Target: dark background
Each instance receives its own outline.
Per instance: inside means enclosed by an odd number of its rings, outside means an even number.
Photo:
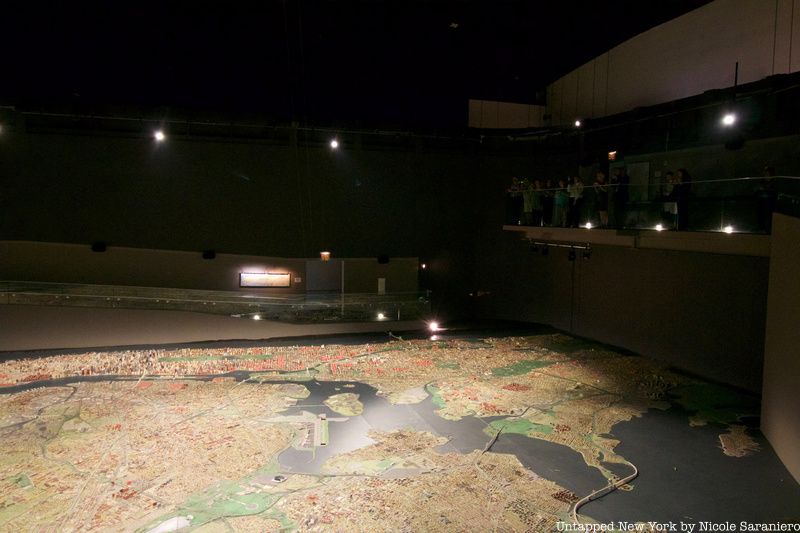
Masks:
[[[274,120],[403,127],[465,127],[468,97],[541,104],[542,89],[550,82],[597,55],[639,33],[704,4],[708,0],[642,0],[494,1],[266,1],[258,2],[16,2],[4,4],[0,49],[4,50],[0,102],[17,106],[59,105],[72,111],[134,105],[160,109],[165,115],[175,109],[263,115]]]

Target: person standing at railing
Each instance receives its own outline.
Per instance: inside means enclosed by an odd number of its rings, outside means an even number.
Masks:
[[[512,177],[512,181],[511,186],[506,189],[506,223],[515,225],[519,225],[521,221],[522,207],[521,185],[520,180],[516,177]]]
[[[662,203],[662,211],[660,220],[669,227],[675,228],[675,219],[677,215],[677,204],[671,199],[671,195],[674,185],[674,173],[671,171],[667,171],[664,176],[664,181],[658,187],[655,200]]]
[[[543,226],[543,205],[544,193],[542,190],[542,181],[538,178],[534,180],[532,190],[532,214],[533,218],[532,223],[535,226]]]
[[[609,215],[610,223],[616,227],[624,227],[625,218],[629,196],[629,189],[630,179],[624,167],[618,167],[614,169],[612,177],[610,178],[609,197]]]
[[[689,214],[688,203],[691,190],[691,176],[685,168],[680,168],[676,173],[674,178],[675,182],[668,198],[677,204],[677,230],[684,231],[688,230],[688,220]]]
[[[549,226],[553,224],[554,206],[554,189],[555,187],[552,179],[546,179],[544,183],[543,198],[543,226]]]
[[[571,227],[578,227],[580,224],[583,199],[584,185],[580,177],[576,175],[568,186],[569,200],[569,207],[568,222]]]
[[[605,173],[601,171],[597,171],[595,181],[593,185],[596,197],[595,206],[599,216],[600,222],[600,227],[604,228],[608,226],[608,186],[606,182],[606,177]]]
[[[527,178],[522,180],[521,185],[521,193],[523,201],[522,220],[522,225],[529,226],[533,224],[533,205],[532,201],[533,191],[533,187]]]
[[[770,234],[771,230],[772,215],[775,209],[777,202],[777,191],[774,179],[775,173],[774,167],[770,166],[764,166],[764,177],[755,188],[755,192],[757,212],[757,226],[758,230]]]
[[[569,200],[569,197],[567,189],[567,179],[561,178],[558,182],[558,187],[554,193],[554,212],[552,225],[555,227],[567,227],[567,212]]]
[[[664,173],[664,184],[661,193],[662,198],[668,198],[672,193],[672,189],[675,185],[675,173],[670,170],[669,169],[665,175]]]

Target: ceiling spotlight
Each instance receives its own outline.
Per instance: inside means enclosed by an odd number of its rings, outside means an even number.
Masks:
[[[163,142],[166,138],[165,134],[162,130],[158,130],[154,132],[154,139],[158,142]]]
[[[725,233],[728,234],[732,234],[734,230],[734,229],[731,225],[727,225],[721,230]]]
[[[580,128],[582,124],[581,120],[577,119],[576,121],[575,119],[574,125],[576,128]]]
[[[664,230],[664,228],[662,224],[660,223],[656,225],[654,229],[659,232]]]
[[[732,113],[728,113],[723,116],[723,117],[721,121],[724,126],[732,126],[736,121],[736,115]]]
[[[339,143],[337,139],[332,139],[329,144],[332,149],[336,149],[339,147]]]

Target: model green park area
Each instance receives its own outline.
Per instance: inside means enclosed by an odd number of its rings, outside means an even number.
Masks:
[[[493,369],[492,372],[493,376],[503,377],[523,375],[533,370],[551,365],[552,363],[548,361],[532,360],[527,359],[516,362],[510,365]]]

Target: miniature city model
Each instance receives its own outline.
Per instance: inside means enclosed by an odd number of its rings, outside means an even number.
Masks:
[[[771,519],[800,502],[798,487],[789,477],[776,489],[782,469],[746,418],[757,414],[758,404],[748,395],[682,375],[646,358],[619,354],[605,347],[559,334],[518,337],[394,340],[384,343],[151,349],[63,354],[18,354],[0,364],[0,530],[5,531],[307,531],[549,531],[560,523],[663,520],[683,516],[713,520],[724,516]],[[580,499],[606,486],[621,489],[575,510]],[[699,475],[719,480],[712,492],[685,481]],[[768,504],[756,497],[764,486],[770,486]],[[638,468],[639,478],[623,483]]]

